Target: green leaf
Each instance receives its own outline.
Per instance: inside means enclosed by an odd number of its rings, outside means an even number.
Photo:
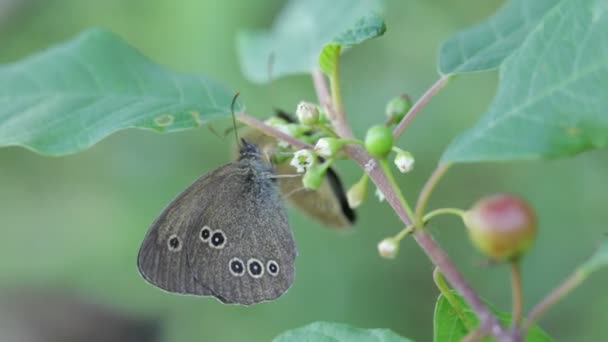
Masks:
[[[381,13],[383,5],[383,0],[364,0],[360,1],[340,0],[331,1],[319,0],[289,0],[275,20],[271,30],[253,31],[242,32],[238,37],[238,47],[241,66],[246,77],[252,81],[260,83],[268,82],[273,79],[288,75],[311,72],[317,65],[319,54],[325,45],[338,39],[340,45],[351,45],[373,36],[383,33],[385,29],[383,21],[373,14]]]
[[[496,96],[488,111],[475,126],[454,140],[442,157],[442,161],[490,161],[524,159],[555,158],[574,154],[591,149],[605,147],[608,143],[608,95],[608,6],[606,0],[581,0],[577,1],[563,1],[540,22],[538,28],[528,37],[519,50],[507,59],[500,69],[500,85]]]
[[[376,15],[365,16],[359,19],[351,29],[343,32],[333,39],[331,43],[325,45],[322,50],[319,56],[319,66],[326,75],[331,76],[335,71],[338,61],[340,53],[343,50],[342,47],[349,47],[361,43],[366,40],[374,38],[382,35],[386,32],[386,27],[383,19]]]
[[[78,152],[91,146],[111,133],[128,128],[140,128],[163,132],[171,132],[198,127],[214,117],[231,114],[231,102],[235,93],[216,82],[201,76],[186,75],[170,71],[153,63],[117,36],[107,31],[95,29],[84,32],[72,40],[12,64],[0,66],[0,147],[13,145],[22,146],[43,154],[60,155]],[[241,106],[238,102],[234,110],[240,110]]]
[[[493,69],[498,67],[504,59],[518,49],[531,30],[535,29],[540,19],[557,4],[560,0],[512,0],[486,21],[456,34],[441,45],[439,56],[439,71],[443,74],[453,74]]]
[[[605,239],[597,251],[589,260],[579,267],[579,272],[581,272],[584,277],[588,276],[592,273],[600,269],[600,268],[608,266],[608,239]]]
[[[326,44],[319,56],[319,66],[323,72],[327,75],[332,75],[335,71],[338,64],[339,57],[341,48],[341,46],[337,44]]]
[[[306,326],[285,332],[274,339],[273,342],[289,342],[293,341],[302,342],[374,342],[408,342],[410,340],[400,336],[387,329],[363,329],[355,328],[345,324],[322,322],[317,322]]]
[[[443,294],[439,296],[435,306],[434,319],[434,342],[459,342],[472,330],[466,327],[471,322],[475,323],[473,325],[475,328],[479,322],[477,317],[464,300],[456,291],[452,291],[452,296],[462,310],[463,317],[460,317]],[[547,342],[552,341],[551,337],[544,332],[537,324],[529,329],[525,337],[525,342]],[[510,314],[498,311],[490,305],[488,305],[504,326],[509,326],[512,319]],[[491,341],[487,337],[484,341]]]

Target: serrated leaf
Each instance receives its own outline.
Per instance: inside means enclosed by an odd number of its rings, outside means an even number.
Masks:
[[[410,340],[400,336],[387,329],[363,329],[355,328],[345,324],[322,322],[317,322],[306,326],[285,332],[274,339],[273,342],[308,342],[375,342],[408,342]]]
[[[512,0],[505,5],[494,15],[484,22],[455,34],[442,44],[439,55],[439,72],[445,75],[486,70],[497,68],[503,61],[507,57],[518,49],[531,30],[535,28],[539,21],[561,0]]]
[[[214,81],[204,77],[176,73],[153,63],[113,33],[93,28],[72,40],[12,64],[0,66],[0,147],[13,145],[22,146],[43,154],[60,155],[78,152],[89,147],[113,132],[128,128],[140,128],[163,132],[171,132],[198,127],[213,118],[231,114],[231,102],[235,92]],[[241,110],[241,105],[237,102],[235,110]]]
[[[587,276],[601,268],[608,266],[608,238],[600,245],[600,247],[592,257],[580,267],[579,266],[579,271],[585,276]]]
[[[509,57],[500,70],[500,85],[496,96],[488,111],[473,128],[465,132],[452,142],[442,158],[443,162],[484,161],[550,158],[562,157],[591,149],[605,147],[608,143],[608,95],[608,6],[606,0],[581,0],[577,1],[564,1],[539,23],[539,27],[532,33],[516,53]]]
[[[238,37],[238,47],[241,67],[246,77],[252,81],[259,83],[263,83],[283,76],[302,73],[308,73],[316,67],[320,51],[327,44],[336,39],[340,39],[344,41],[355,41],[365,35],[371,35],[379,30],[377,23],[371,20],[365,21],[364,17],[371,18],[382,11],[383,0],[363,0],[359,1],[341,0],[330,1],[320,0],[289,0],[277,17],[270,30],[242,32]]]
[[[477,317],[464,300],[456,291],[451,291],[454,299],[462,310],[463,317],[459,316],[450,304],[443,294],[439,296],[436,303],[434,315],[434,329],[433,333],[435,342],[460,342],[464,337],[468,335],[471,329],[466,326],[472,322],[475,328],[479,322]],[[552,341],[551,337],[544,332],[538,325],[533,325],[528,331],[525,337],[525,341],[530,342],[548,342]],[[510,326],[512,318],[509,313],[500,312],[490,305],[487,306],[497,315],[500,322],[506,326]],[[491,341],[488,337],[483,341]]]

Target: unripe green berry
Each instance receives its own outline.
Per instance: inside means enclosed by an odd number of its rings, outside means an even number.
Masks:
[[[399,122],[406,114],[412,106],[412,102],[408,95],[405,94],[394,98],[389,101],[386,106],[386,114],[388,118],[388,124],[394,124]]]
[[[536,235],[536,218],[533,210],[523,199],[509,194],[497,194],[480,199],[469,211],[464,214],[463,218],[465,225],[468,229],[470,239],[477,248],[487,256],[497,260],[505,260],[512,261],[521,257],[530,247]]]
[[[380,158],[384,158],[391,150],[393,146],[393,137],[391,129],[383,125],[377,125],[371,127],[367,132],[364,143],[366,149],[372,156]]]

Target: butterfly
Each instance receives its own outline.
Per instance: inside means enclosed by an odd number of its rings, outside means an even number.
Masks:
[[[140,248],[137,261],[139,272],[147,282],[169,292],[214,297],[224,303],[248,305],[277,298],[286,292],[293,282],[295,273],[294,265],[297,250],[279,191],[273,167],[257,145],[242,138],[238,160],[222,166],[202,176],[170,202],[150,227]]]

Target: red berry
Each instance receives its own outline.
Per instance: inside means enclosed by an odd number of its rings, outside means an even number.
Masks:
[[[533,210],[523,199],[509,194],[498,194],[486,197],[478,201],[470,210],[466,212],[463,218],[473,244],[485,255],[498,260],[513,260],[519,258],[531,245],[536,235],[536,218]]]

